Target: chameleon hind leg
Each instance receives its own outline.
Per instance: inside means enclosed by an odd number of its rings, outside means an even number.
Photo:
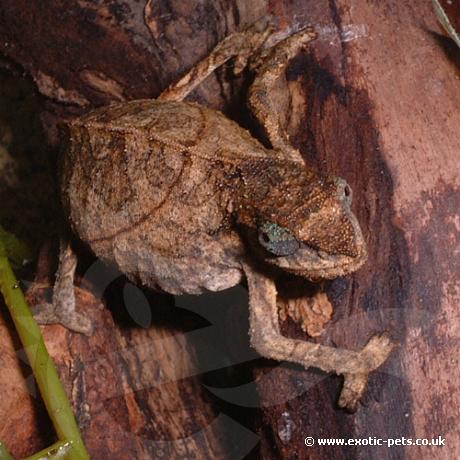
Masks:
[[[161,93],[157,100],[160,101],[181,101],[206,78],[219,67],[232,58],[236,56],[235,66],[234,70],[236,74],[240,73],[246,66],[250,57],[258,52],[272,33],[272,28],[267,17],[258,21],[244,31],[231,34],[218,43],[208,56],[201,61],[181,78]]]
[[[60,324],[73,331],[89,335],[93,332],[91,320],[83,315],[77,312],[75,308],[76,303],[75,298],[74,282],[77,259],[69,243],[61,239],[60,246],[59,263],[51,303],[43,303],[34,307],[34,317],[39,324]]]

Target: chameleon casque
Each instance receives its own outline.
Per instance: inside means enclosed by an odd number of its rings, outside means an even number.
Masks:
[[[270,47],[266,45],[273,29],[262,20],[244,31],[227,36],[204,60],[156,99],[124,102],[97,109],[70,122],[68,144],[62,160],[61,189],[64,207],[73,230],[103,261],[116,264],[130,279],[143,285],[173,294],[199,294],[206,290],[217,291],[232,287],[246,278],[249,287],[251,344],[261,355],[281,361],[285,360],[344,375],[345,379],[339,405],[353,410],[366,388],[368,374],[384,362],[394,346],[385,334],[371,338],[363,350],[356,352],[283,337],[279,327],[275,284],[270,274],[273,269],[287,271],[311,280],[330,279],[356,271],[367,259],[366,245],[358,222],[351,210],[351,189],[343,179],[316,173],[303,159],[298,151],[290,146],[279,122],[271,95],[276,81],[284,74],[289,59],[317,35],[308,27]],[[267,148],[236,123],[215,110],[182,100],[208,75],[232,57],[239,72],[249,63],[257,76],[249,90],[248,103],[254,115],[265,129],[272,148]],[[91,320],[76,312],[72,281],[77,260],[69,245],[63,245],[52,304],[38,306],[37,317],[42,323],[59,322],[72,329],[85,333],[91,333]]]

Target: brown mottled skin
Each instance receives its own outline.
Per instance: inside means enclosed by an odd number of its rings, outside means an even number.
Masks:
[[[314,280],[342,276],[359,268],[366,260],[366,246],[357,220],[351,211],[351,190],[343,179],[315,173],[289,144],[279,124],[270,96],[274,83],[283,73],[289,59],[317,35],[309,28],[282,41],[272,48],[261,49],[272,31],[259,23],[248,30],[229,36],[202,62],[156,100],[136,100],[98,109],[69,123],[69,146],[63,159],[61,188],[65,210],[75,233],[92,248],[96,255],[109,263],[114,263],[130,278],[152,288],[158,288],[173,294],[198,294],[206,290],[218,291],[237,285],[245,276],[249,285],[251,317],[251,343],[262,355],[280,360],[287,360],[343,374],[346,380],[339,405],[353,409],[366,387],[368,373],[383,363],[393,347],[386,336],[374,337],[361,352],[337,349],[283,337],[279,331],[275,284],[265,268],[270,265]],[[257,75],[249,93],[249,106],[266,130],[273,149],[266,148],[242,128],[219,112],[182,99],[214,69],[235,55],[239,71],[250,58]],[[74,311],[71,322],[60,316],[59,320],[72,328],[79,315]],[[89,327],[77,325],[76,330],[89,333]],[[54,307],[57,317],[59,307]]]
[[[63,189],[64,202],[74,230],[104,260],[116,263],[124,273],[148,286],[157,287],[174,294],[198,294],[206,290],[220,290],[239,284],[243,275],[242,262],[247,252],[246,238],[262,219],[274,222],[290,231],[302,244],[302,248],[289,257],[268,257],[268,262],[310,278],[328,278],[346,274],[365,260],[365,245],[357,222],[350,210],[350,200],[345,194],[343,181],[333,178],[316,176],[303,162],[277,156],[277,152],[265,148],[246,131],[217,111],[186,102],[157,102],[153,100],[141,100],[104,107],[70,123],[71,142],[64,163]]]

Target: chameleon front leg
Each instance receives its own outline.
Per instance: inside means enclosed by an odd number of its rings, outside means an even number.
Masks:
[[[59,262],[55,284],[53,290],[52,302],[37,305],[34,309],[34,317],[39,324],[60,324],[73,331],[89,335],[94,331],[90,319],[76,312],[75,307],[76,302],[75,299],[74,280],[77,263],[77,258],[70,245],[70,243],[61,239],[60,246]]]
[[[327,372],[333,372],[344,376],[344,385],[338,402],[339,406],[354,412],[359,401],[367,389],[368,374],[383,364],[395,346],[389,339],[386,334],[372,337],[366,346],[360,352],[326,346],[301,340],[288,338],[281,335],[278,319],[277,294],[275,284],[272,280],[248,265],[244,265],[244,269],[247,279],[249,290],[250,316],[250,336],[251,344],[261,356],[280,361],[288,361],[300,364],[306,368],[315,367]]]
[[[263,45],[272,32],[272,29],[269,23],[269,18],[265,18],[258,21],[244,31],[231,34],[224,39],[215,47],[211,53],[194,67],[178,81],[162,92],[157,99],[159,101],[181,101],[207,77],[215,70],[233,57],[236,57],[235,67],[234,72],[237,74],[243,70],[247,63],[249,58],[257,52]]]
[[[293,158],[301,160],[300,153],[291,146],[288,141],[288,137],[281,125],[278,115],[280,109],[273,99],[273,95],[279,91],[276,87],[277,82],[284,74],[289,61],[302,49],[306,47],[309,43],[317,37],[317,33],[310,26],[282,40],[274,47],[264,51],[255,62],[250,64],[256,71],[256,77],[249,90],[248,99],[248,103],[252,112],[266,131],[266,133],[274,149],[285,155],[290,152]]]

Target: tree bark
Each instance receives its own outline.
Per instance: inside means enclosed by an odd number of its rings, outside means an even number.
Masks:
[[[253,458],[346,459],[453,458],[460,452],[459,401],[459,217],[460,87],[458,79],[460,52],[443,34],[429,3],[415,0],[405,2],[352,0],[190,1],[44,1],[4,0],[0,9],[0,48],[4,64],[17,71],[19,65],[34,81],[42,97],[37,108],[50,146],[58,145],[57,123],[95,107],[116,100],[153,97],[207,54],[221,38],[268,13],[276,17],[280,28],[293,30],[306,23],[314,25],[320,35],[308,52],[302,52],[291,62],[280,90],[289,104],[289,113],[282,114],[293,145],[317,168],[346,178],[354,190],[354,207],[370,249],[367,265],[354,275],[327,283],[324,289],[335,315],[318,342],[359,350],[372,335],[387,330],[400,345],[385,365],[371,376],[366,396],[356,414],[348,414],[335,407],[342,379],[299,367],[259,361],[255,371],[259,400],[254,397],[255,382],[247,383],[246,366],[235,379],[232,371],[220,373],[205,391],[195,374],[219,368],[221,362],[189,334],[205,324],[194,315],[156,306],[170,302],[169,298],[145,293],[119,280],[104,298],[110,310],[100,308],[99,296],[79,290],[79,308],[89,310],[99,326],[96,335],[88,339],[50,325],[44,335],[74,404],[92,458],[243,458],[260,440],[259,451],[252,451]],[[13,353],[19,346],[7,321],[1,325],[2,369],[0,380],[6,390],[0,404],[0,436],[16,455],[27,455],[53,440],[41,407],[37,407],[22,377],[30,375]],[[226,318],[202,306],[192,308],[220,328],[227,361],[234,364],[255,359],[245,339],[247,324],[241,307],[247,301],[238,290],[210,297],[209,302],[235,304],[231,327],[222,326]],[[235,80],[226,66],[204,82],[189,98],[222,110],[257,131],[245,112],[243,96],[248,74]],[[446,439],[446,447],[366,445],[356,446],[305,446],[304,438],[435,438],[439,435]],[[82,261],[83,286],[89,290],[102,289],[103,279],[112,280],[118,275],[94,269],[93,260]],[[36,280],[43,281],[51,272],[52,251],[44,246]],[[285,335],[307,338],[298,325],[288,319],[281,324]],[[137,325],[127,322],[122,311],[140,303],[146,307],[135,314]],[[214,336],[206,343],[218,347]]]

